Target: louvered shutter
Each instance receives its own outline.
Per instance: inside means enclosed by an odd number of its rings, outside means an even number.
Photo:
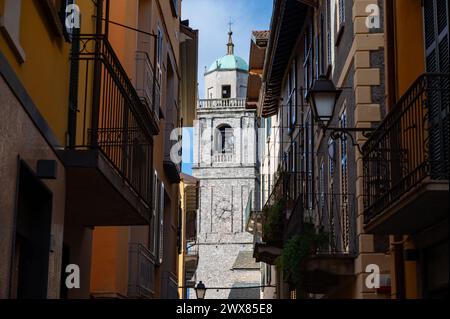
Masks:
[[[159,197],[159,191],[158,176],[156,171],[154,171],[153,178],[153,185],[152,189],[153,193],[152,200],[152,214],[150,223],[149,236],[149,245],[151,253],[156,257],[157,252],[157,248],[158,228],[159,221],[158,217]]]
[[[161,182],[160,190],[159,215],[159,263],[163,263],[164,251],[164,198],[165,192],[164,187],[164,183]]]
[[[448,77],[434,77],[432,76],[427,84],[429,89],[427,102],[429,122],[429,141],[430,163],[430,174],[433,179],[442,179],[448,178],[449,164],[449,106]],[[426,68],[428,73],[449,73],[449,6],[448,1],[436,0],[428,0],[423,2],[424,8],[424,22],[425,44]]]

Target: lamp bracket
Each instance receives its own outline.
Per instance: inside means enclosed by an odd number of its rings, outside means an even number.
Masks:
[[[374,131],[376,129],[372,128],[337,128],[329,127],[327,128],[323,128],[324,132],[326,131],[330,131],[330,137],[334,140],[339,140],[343,138],[345,136],[349,136],[351,140],[352,144],[352,146],[357,147],[357,148],[361,155],[363,153],[360,145],[356,142],[354,137],[352,133],[357,132],[362,133],[363,137],[369,138]]]

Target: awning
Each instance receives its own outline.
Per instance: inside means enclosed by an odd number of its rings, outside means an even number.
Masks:
[[[304,25],[310,5],[316,5],[316,1],[282,0],[278,0],[275,6],[271,24],[271,34],[269,42],[269,53],[266,59],[265,66],[264,77],[265,87],[264,98],[261,115],[264,117],[268,117],[277,113],[282,90],[282,84],[288,63]]]

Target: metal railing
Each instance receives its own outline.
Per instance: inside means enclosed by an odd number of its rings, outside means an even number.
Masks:
[[[365,223],[369,222],[379,215],[402,196],[428,177],[433,180],[448,180],[449,176],[449,74],[424,74],[418,78],[392,109],[363,147],[364,172],[365,216]]]
[[[151,206],[151,189],[152,137],[158,130],[153,110],[143,103],[110,44],[104,36],[98,35],[81,35],[74,37],[73,41],[78,41],[76,47],[80,50],[72,50],[71,59],[77,62],[77,74],[71,75],[78,78],[77,106],[78,114],[77,127],[78,135],[82,139],[72,147],[78,149],[97,149],[103,154],[117,172],[141,198],[145,202]]]
[[[317,224],[328,234],[329,244],[327,247],[323,247],[318,253],[343,254],[354,254],[357,250],[356,231],[356,227],[355,223],[356,219],[356,198],[354,194],[330,193],[315,193],[314,197],[317,215]]]
[[[278,241],[283,241],[286,234],[283,230],[288,225],[288,221],[292,219],[292,215],[297,213],[299,211],[303,212],[303,207],[299,207],[298,205],[303,202],[304,186],[304,172],[279,172],[271,193],[262,211],[262,222],[264,225],[268,221],[271,208],[276,205],[280,205],[281,202],[283,206],[280,218],[281,219],[280,223],[277,223],[277,227],[282,227],[283,229],[273,229]],[[262,234],[265,239],[267,234]]]
[[[155,286],[155,264],[150,251],[140,244],[134,243],[129,244],[129,271],[128,294],[129,297],[140,298],[151,298],[154,296]]]
[[[156,121],[160,120],[159,119],[159,103],[160,98],[159,93],[160,91],[158,82],[156,78],[153,65],[147,52],[141,51],[137,51],[136,54],[136,85],[135,83],[136,90],[143,104],[153,111]]]
[[[198,257],[197,256],[199,255],[199,245],[194,241],[188,241],[186,244],[186,256]]]
[[[278,201],[282,199],[289,201],[295,201],[300,195],[304,194],[304,186],[305,172],[279,172],[276,177],[276,181],[273,186],[272,190],[266,203],[265,204],[265,208],[275,204]]]
[[[198,105],[199,109],[209,109],[234,108],[245,108],[246,104],[246,99],[244,98],[232,98],[228,99],[200,99]]]

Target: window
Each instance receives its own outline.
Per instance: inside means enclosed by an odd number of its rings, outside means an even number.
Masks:
[[[159,25],[158,24],[157,31],[157,51],[156,49],[157,55],[157,61],[159,69],[161,69],[163,61],[163,34]]]
[[[296,92],[297,94],[296,83],[297,78],[296,69],[296,61],[294,60],[292,64],[291,69],[289,74],[288,85],[288,91],[289,99],[288,103],[289,125],[289,131],[292,132],[297,120],[297,114],[296,107],[297,109]]]
[[[159,25],[157,26],[156,51],[156,80],[154,84],[154,113],[157,119],[159,119],[160,112],[161,100],[162,74],[163,52],[163,34]]]
[[[150,222],[149,235],[149,249],[152,254],[156,257],[157,253],[158,233],[158,227],[159,197],[160,199],[159,193],[160,193],[158,176],[155,170],[153,177],[153,187],[152,210],[152,214]]]
[[[272,130],[272,118],[270,117],[269,116],[266,120],[266,134],[267,138],[270,138]]]
[[[332,27],[331,29],[332,23],[332,10],[331,6],[332,6],[331,0],[327,0],[327,49],[327,62],[328,66],[332,65]]]
[[[234,138],[233,129],[228,125],[221,125],[223,126],[219,126],[216,130],[215,143],[215,149],[216,153],[229,154],[235,153],[234,152]]]
[[[423,1],[425,45],[426,71],[430,73],[438,73],[449,74],[449,6],[448,1],[434,0]],[[449,161],[444,159],[448,157],[448,143],[447,134],[442,132],[448,131],[448,92],[444,93],[439,90],[430,90],[427,106],[428,110],[428,115],[429,150],[432,166],[430,171],[435,172],[442,171],[444,163]],[[442,129],[442,123],[447,123],[447,129]],[[434,78],[432,85],[440,86]],[[432,173],[434,178],[439,177]],[[440,78],[441,82],[445,78]],[[443,133],[446,137],[444,139]]]
[[[325,26],[324,17],[323,15],[321,16],[320,25],[319,45],[320,46],[319,51],[319,73],[317,74],[321,75],[325,74],[325,67],[326,69],[325,63],[328,63],[325,59]]]
[[[304,44],[304,60],[303,64],[304,74],[304,84],[306,89],[305,92],[305,97],[307,94],[307,89],[308,89],[312,86],[313,80],[313,42],[312,27],[310,26],[305,33]]]
[[[341,27],[345,22],[345,0],[338,0],[339,9],[338,13],[338,17],[339,25],[337,26]]]
[[[321,215],[322,216],[324,215],[325,209],[325,164],[323,159],[322,159],[320,164],[319,173],[319,207]]]
[[[348,252],[349,248],[349,214],[348,183],[348,142],[345,133],[340,140],[340,155],[341,177],[341,206],[342,234],[342,243],[344,252]],[[347,115],[345,110],[340,117],[339,124],[341,128],[347,128]]]
[[[425,41],[426,65],[427,72],[444,73],[449,73],[449,26],[448,1],[434,0],[428,0],[423,2],[424,6],[424,19]]]
[[[328,207],[329,216],[328,216],[330,235],[330,247],[332,251],[336,251],[335,218],[335,212],[334,185],[335,167],[334,169],[335,153],[335,141],[330,138],[328,142],[328,190],[329,196]]]
[[[213,87],[211,87],[207,89],[207,98],[212,99],[213,99]]]
[[[179,1],[177,0],[171,0],[170,4],[171,4],[172,13],[174,17],[178,17],[179,14],[178,9],[179,5]]]
[[[231,98],[231,85],[223,85],[222,88],[222,97],[223,99],[227,99]]]
[[[25,53],[23,49],[20,44],[20,34],[21,0],[5,0],[4,3],[3,14],[0,18],[0,29],[5,36],[11,48],[14,52],[20,63],[25,62]]]

